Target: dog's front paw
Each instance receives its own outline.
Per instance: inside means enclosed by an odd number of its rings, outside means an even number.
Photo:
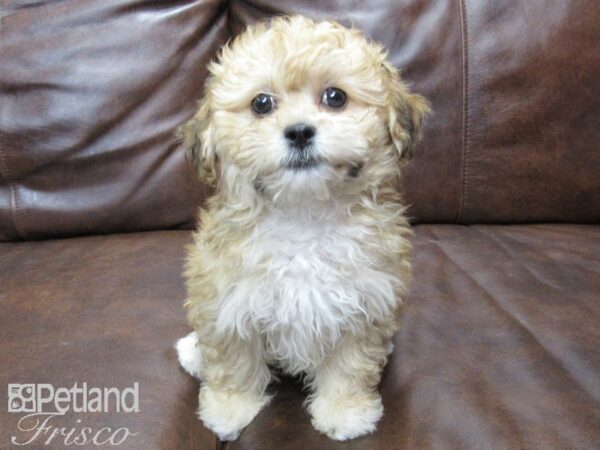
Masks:
[[[317,396],[309,406],[309,411],[312,417],[312,424],[319,431],[325,434],[330,438],[336,440],[349,440],[375,431],[377,423],[383,414],[383,406],[379,394],[356,397],[355,396],[328,398]]]
[[[270,400],[269,396],[263,395],[259,397],[255,395],[244,393],[239,393],[223,392],[209,388],[208,386],[202,386],[200,390],[198,415],[206,427],[210,429],[217,434],[222,441],[228,441],[235,440],[244,427],[248,425],[258,413]]]

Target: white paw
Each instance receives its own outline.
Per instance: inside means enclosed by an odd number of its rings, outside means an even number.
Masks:
[[[197,345],[197,335],[194,331],[184,337],[178,340],[175,346],[178,356],[179,363],[184,370],[197,379],[200,380],[200,376],[199,372],[201,363],[201,352]]]
[[[390,341],[387,346],[386,352],[386,356],[388,356],[392,354],[394,350],[395,346],[393,341]]]
[[[220,440],[225,441],[235,440],[244,427],[248,425],[265,405],[270,401],[270,397],[265,395],[258,397],[254,395],[214,391],[206,386],[202,386],[200,390],[198,415],[206,427],[210,429],[219,436]]]
[[[379,395],[371,395],[371,396],[331,398],[316,397],[309,406],[309,411],[312,416],[312,424],[319,431],[325,434],[330,438],[336,440],[349,440],[375,431],[377,423],[383,414],[383,406]]]

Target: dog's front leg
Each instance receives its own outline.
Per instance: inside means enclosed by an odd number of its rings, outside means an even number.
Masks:
[[[218,341],[218,345],[212,346],[200,345],[202,364],[200,372],[202,381],[199,396],[199,406],[198,415],[205,425],[217,434],[221,440],[235,440],[242,429],[248,425],[258,413],[269,401],[270,397],[265,394],[266,389],[271,379],[271,375],[263,356],[262,346],[254,339],[242,339],[236,336],[230,336],[225,339]]]
[[[309,399],[310,403],[308,409],[312,417],[312,423],[315,428],[334,440],[347,440],[375,431],[377,422],[383,416],[383,406],[377,388],[389,348],[389,341],[376,335],[361,337],[349,336],[318,366],[312,377],[313,392]]]

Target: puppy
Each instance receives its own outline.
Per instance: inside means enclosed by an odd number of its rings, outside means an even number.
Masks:
[[[186,272],[188,295],[185,306],[194,332],[177,342],[181,366],[201,380],[198,415],[223,440],[233,440],[270,400],[265,390],[273,378],[269,366],[289,374],[303,374],[311,393],[307,403],[313,426],[334,440],[346,440],[374,431],[384,409],[376,387],[399,324],[399,317],[410,274],[408,227],[397,186],[401,165],[412,153],[429,106],[421,96],[411,93],[387,59],[381,46],[369,41],[359,32],[330,21],[316,22],[298,15],[252,26],[221,50],[218,61],[210,64],[204,97],[196,115],[179,132],[204,181],[215,185],[215,192],[199,215],[200,227],[189,250]]]

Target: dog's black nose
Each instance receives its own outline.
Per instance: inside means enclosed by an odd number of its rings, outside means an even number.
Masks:
[[[284,135],[289,145],[297,149],[303,149],[309,145],[310,145],[316,133],[316,129],[314,126],[303,123],[298,123],[286,127],[284,131]]]

